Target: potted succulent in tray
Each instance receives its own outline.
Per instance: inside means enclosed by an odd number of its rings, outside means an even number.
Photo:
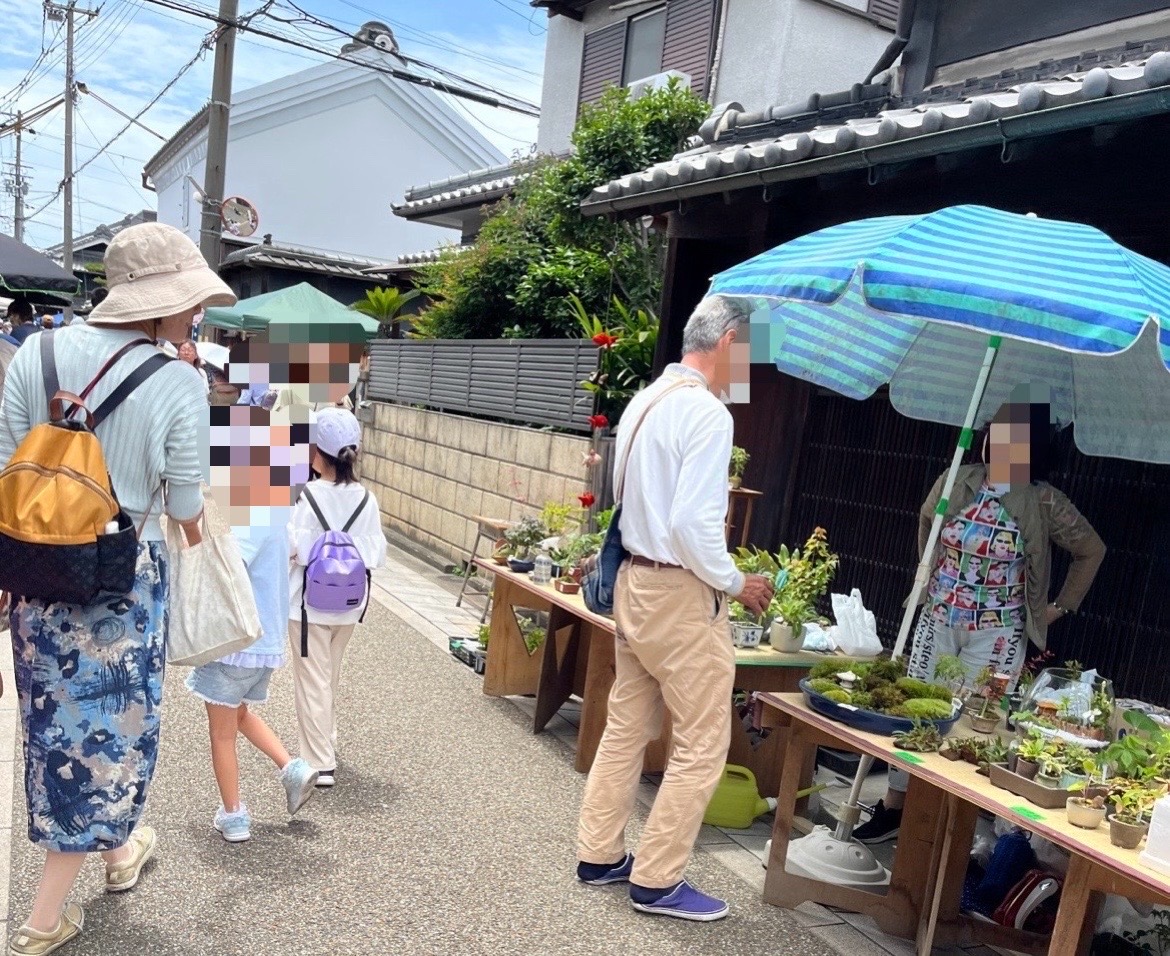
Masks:
[[[1061,757],[1050,751],[1045,751],[1039,761],[1039,771],[1034,778],[1037,784],[1052,789],[1060,789],[1062,776],[1065,769],[1065,763]]]
[[[736,489],[741,486],[743,473],[750,459],[750,455],[742,448],[738,446],[734,446],[732,450],[729,465],[729,483],[731,488]]]
[[[1116,783],[1112,793],[1115,810],[1109,817],[1111,844],[1126,849],[1136,849],[1146,835],[1154,803],[1165,791],[1165,785],[1153,786],[1144,781],[1126,779]]]
[[[565,594],[577,594],[580,589],[580,583],[571,576],[563,575],[555,579],[554,584],[555,591]]]
[[[1038,732],[1032,731],[1021,741],[1017,750],[1018,755],[1015,773],[1026,779],[1034,779],[1039,771],[1041,759],[1045,756],[1046,741]]]

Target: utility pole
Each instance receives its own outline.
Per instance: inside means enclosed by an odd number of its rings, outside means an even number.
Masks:
[[[24,221],[24,200],[29,188],[22,161],[23,114],[18,111],[15,115],[14,133],[16,138],[15,151],[15,160],[12,166],[12,174],[5,177],[4,184],[5,190],[14,198],[13,234],[17,241],[23,241]]]
[[[218,18],[221,25],[216,40],[212,92],[208,120],[208,146],[205,167],[200,236],[200,248],[209,266],[218,271],[222,245],[222,225],[220,215],[220,207],[225,197],[226,163],[236,29],[238,0],[220,0]]]
[[[89,19],[96,17],[99,12],[86,9],[79,9],[72,0],[65,6],[46,0],[44,7],[47,18],[58,22],[63,19],[66,24],[65,126],[63,198],[63,269],[72,276],[73,270],[73,112],[75,103],[74,52],[75,15],[80,14]],[[72,302],[65,308],[65,319],[68,323],[72,317]]]

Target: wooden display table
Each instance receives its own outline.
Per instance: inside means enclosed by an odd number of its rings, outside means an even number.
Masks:
[[[582,705],[575,768],[583,773],[589,771],[605,726],[608,697],[615,673],[614,619],[589,612],[580,596],[560,594],[550,585],[536,585],[527,574],[518,574],[485,558],[476,560],[479,567],[496,575],[492,604],[491,629],[483,690],[489,696],[536,695],[534,732],[540,733],[572,694],[581,697]],[[807,652],[785,653],[765,648],[737,650],[734,688],[749,691],[796,691],[801,678],[826,655]],[[776,793],[779,787],[779,766],[785,734],[773,732],[756,747],[733,710],[729,763],[748,767],[755,774],[762,794]],[[529,655],[513,609],[517,608],[549,612],[549,622],[544,647]],[[669,727],[664,727],[661,737],[647,750],[646,771],[656,773],[664,769],[669,745]]]
[[[751,521],[753,514],[755,500],[763,496],[761,491],[740,487],[730,489],[728,511],[725,521],[725,535],[729,548],[739,547],[746,548],[748,544]],[[732,540],[732,532],[737,529],[740,531],[738,546]],[[741,516],[737,520],[737,512],[742,512]]]
[[[1067,824],[1065,810],[1043,810],[992,784],[970,764],[949,761],[935,754],[908,754],[894,748],[891,738],[860,732],[810,710],[801,694],[763,694],[767,720],[787,741],[764,895],[765,902],[790,908],[808,900],[870,915],[884,932],[916,940],[919,954],[929,954],[933,946],[986,944],[1028,953],[1055,956],[1086,956],[1093,934],[1102,893],[1109,893],[1170,906],[1170,878],[1140,863],[1138,850],[1126,851],[1110,845],[1107,825],[1090,832]],[[798,790],[803,779],[798,771],[820,745],[869,754],[911,774],[889,891],[884,895],[824,883],[787,873],[784,869]],[[1050,937],[1018,931],[961,914],[960,898],[979,810],[989,811],[1068,850],[1071,862],[1063,886],[1055,929]]]

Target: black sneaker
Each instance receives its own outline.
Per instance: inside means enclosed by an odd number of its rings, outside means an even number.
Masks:
[[[886,807],[883,801],[879,801],[870,819],[865,823],[854,830],[852,835],[854,840],[864,844],[878,844],[895,839],[899,832],[902,813],[902,809],[891,809]]]

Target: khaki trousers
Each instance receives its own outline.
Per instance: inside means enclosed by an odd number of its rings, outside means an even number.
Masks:
[[[295,700],[298,719],[300,754],[314,770],[336,770],[336,698],[339,686],[344,652],[354,630],[354,625],[335,626],[309,623],[308,628],[308,657],[301,657],[301,625],[299,620],[289,621],[290,652],[293,663]]]
[[[608,704],[607,724],[586,785],[579,829],[579,860],[596,864],[617,862],[625,855],[625,829],[636,799],[647,744],[660,735],[664,705],[672,717],[672,745],[662,783],[636,852],[632,883],[649,888],[667,888],[681,881],[711,797],[723,773],[730,741],[731,701],[735,664],[727,614],[727,599],[686,570],[627,564],[620,569],[615,591],[616,673]]]

